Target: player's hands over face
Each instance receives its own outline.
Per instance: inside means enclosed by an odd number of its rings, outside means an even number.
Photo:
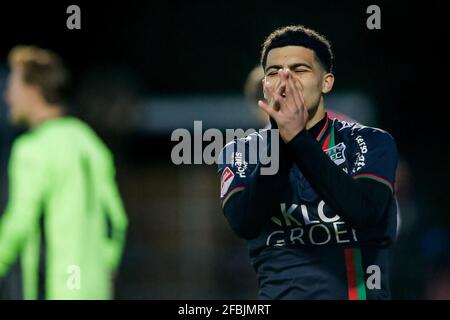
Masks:
[[[266,82],[264,85],[264,89],[269,95],[269,102],[265,101],[259,101],[258,105],[271,117],[276,121],[279,129],[281,138],[287,143],[293,139],[298,133],[305,129],[308,118],[308,112],[305,104],[300,81],[294,77],[290,70],[279,70],[278,73],[280,81],[275,88],[270,83]]]

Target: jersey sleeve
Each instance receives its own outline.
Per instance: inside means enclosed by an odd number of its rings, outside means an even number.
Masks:
[[[105,175],[97,179],[101,189],[101,200],[108,218],[111,224],[111,237],[106,239],[106,246],[108,263],[112,271],[118,268],[122,256],[126,238],[126,233],[128,226],[128,218],[121,198],[116,180],[116,175],[114,162],[112,154],[104,146],[103,158],[105,162],[104,168],[97,168]]]
[[[278,209],[282,193],[288,182],[287,172],[281,170],[281,166],[276,158],[277,146],[273,147],[266,138],[268,133],[263,131],[232,142],[225,146],[218,159],[219,171],[221,178],[221,196],[223,212],[231,228],[240,237],[248,240],[256,238],[266,224]]]
[[[226,204],[235,194],[245,190],[248,186],[252,175],[257,168],[257,154],[256,149],[251,142],[256,142],[259,136],[255,135],[248,138],[234,140],[226,145],[218,157],[218,171],[221,177],[220,182],[220,196],[223,208]]]
[[[42,211],[42,198],[45,192],[45,183],[46,179],[45,164],[40,153],[20,137],[13,147],[9,164],[9,198],[5,213],[2,216],[0,220],[0,277],[4,275],[15,260],[28,235],[32,234],[38,223],[40,215]]]
[[[383,184],[387,187],[394,193],[395,187],[395,176],[398,158],[397,150],[395,142],[392,136],[385,131],[378,129],[368,127],[353,131],[353,146],[352,151],[353,165],[351,171],[351,176],[356,179],[370,179]]]

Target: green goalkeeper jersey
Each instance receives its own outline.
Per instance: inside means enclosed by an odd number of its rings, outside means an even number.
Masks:
[[[75,118],[62,117],[48,120],[18,138],[14,143],[9,164],[9,198],[5,213],[0,217],[0,278],[5,275],[11,265],[20,257],[23,277],[23,290],[25,299],[37,299],[40,288],[44,290],[46,299],[109,299],[112,295],[112,277],[121,259],[127,225],[127,220],[115,180],[115,172],[112,155],[109,150],[92,130],[83,122]]]

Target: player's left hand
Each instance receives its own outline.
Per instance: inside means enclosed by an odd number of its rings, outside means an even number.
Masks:
[[[278,90],[274,90],[273,86],[269,83],[264,83],[264,89],[271,97],[280,108],[272,108],[268,102],[260,100],[258,103],[259,107],[262,109],[271,117],[276,121],[279,129],[281,138],[287,143],[293,139],[298,133],[305,129],[308,118],[308,113],[302,92],[303,89],[299,80],[294,77],[290,70],[284,70],[280,69],[278,73],[281,83],[281,88]]]

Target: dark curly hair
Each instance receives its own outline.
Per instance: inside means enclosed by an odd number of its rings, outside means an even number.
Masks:
[[[288,26],[277,29],[268,36],[264,42],[261,54],[261,66],[265,69],[269,51],[273,49],[288,46],[301,46],[313,50],[322,65],[327,72],[333,72],[333,54],[330,42],[323,36],[317,32],[302,25]]]

